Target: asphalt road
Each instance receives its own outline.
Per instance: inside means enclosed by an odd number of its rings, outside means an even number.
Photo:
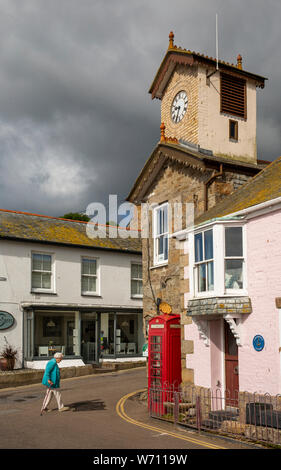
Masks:
[[[41,384],[0,390],[0,449],[186,449],[246,449],[252,447],[244,443],[233,442],[214,436],[207,436],[176,427],[172,424],[152,419],[148,416],[146,406],[127,394],[146,387],[146,368],[103,374],[62,380],[61,387],[64,406],[70,406],[74,411],[59,413],[56,409],[56,402],[54,398],[51,404],[52,412],[39,416],[45,390]]]

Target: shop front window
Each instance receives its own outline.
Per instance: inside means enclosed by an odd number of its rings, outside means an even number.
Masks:
[[[133,315],[117,314],[116,327],[116,354],[129,355],[134,355],[139,353],[138,328],[138,315]]]
[[[64,313],[58,312],[35,312],[34,319],[34,356],[37,356],[41,358],[53,356],[56,352],[62,352],[64,356],[80,356],[80,343],[78,334],[79,326],[79,312]]]
[[[142,316],[138,314],[101,313],[101,325],[100,329],[101,339],[101,353],[103,357],[110,356],[130,356],[137,355],[141,352],[144,341],[142,327]]]
[[[81,317],[81,354],[84,362],[87,363],[97,362],[97,350],[98,346],[97,337],[97,313],[93,312],[94,313],[83,313]]]

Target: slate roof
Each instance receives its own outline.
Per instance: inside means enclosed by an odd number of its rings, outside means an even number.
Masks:
[[[233,213],[265,202],[276,198],[281,197],[281,157],[279,157],[262,170],[239,189],[228,196],[221,202],[198,217],[195,221],[195,225],[198,225],[204,222],[229,215]]]
[[[107,238],[89,238],[86,231],[87,222],[83,222],[52,217],[21,212],[11,211],[0,209],[0,238],[8,239],[29,241],[52,244],[57,244],[71,246],[119,251],[141,254],[141,238]]]
[[[180,142],[178,144],[169,142],[159,142],[146,162],[133,185],[126,199],[133,202],[139,199],[135,194],[144,193],[144,189],[155,176],[154,172],[152,170],[154,160],[158,158],[162,157],[162,160],[166,158],[176,161],[183,165],[198,169],[200,171],[205,171],[206,168],[223,163],[225,169],[236,169],[237,172],[248,173],[253,176],[270,163],[262,160],[257,160],[257,163],[253,163],[242,161],[227,157],[206,154],[202,150],[204,149],[195,149],[188,148]]]
[[[161,99],[163,91],[172,73],[175,64],[187,63],[191,65],[199,63],[211,68],[216,68],[216,59],[203,54],[173,45],[173,47],[169,47],[159,67],[148,92],[152,95],[152,98],[157,98]],[[251,79],[255,82],[257,87],[264,88],[264,83],[267,78],[247,71],[234,64],[222,60],[218,60],[219,70],[225,71],[242,77]]]

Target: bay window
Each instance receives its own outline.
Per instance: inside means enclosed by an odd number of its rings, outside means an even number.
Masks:
[[[246,291],[245,247],[245,228],[241,225],[228,223],[224,224],[212,224],[196,233],[194,233],[190,247],[192,251],[190,270],[191,281],[193,286],[194,295],[199,297],[214,296],[221,296],[229,294],[237,295],[238,294],[245,295]]]

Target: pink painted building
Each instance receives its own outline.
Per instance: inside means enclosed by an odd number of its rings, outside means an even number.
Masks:
[[[185,271],[185,277],[189,279],[190,290],[185,296],[186,312],[185,339],[193,343],[192,352],[186,355],[187,368],[194,370],[194,385],[229,392],[232,397],[239,392],[246,392],[276,395],[281,393],[281,190],[281,157],[272,163],[238,191],[229,196],[221,203],[208,211],[195,221],[195,228],[179,232],[173,235],[184,243],[185,252],[189,254],[189,265]]]

